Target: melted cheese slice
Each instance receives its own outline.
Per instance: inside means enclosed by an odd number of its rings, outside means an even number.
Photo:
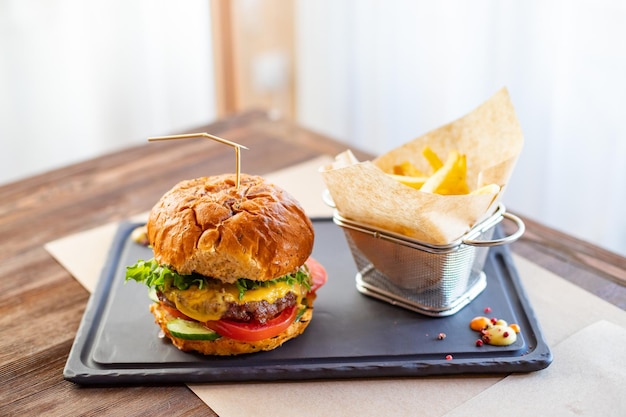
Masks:
[[[167,299],[175,303],[178,310],[189,317],[201,322],[219,320],[227,308],[229,303],[243,304],[249,302],[266,300],[267,302],[272,303],[292,292],[296,293],[298,305],[307,290],[296,282],[293,286],[285,282],[279,282],[269,286],[245,291],[242,298],[239,298],[239,289],[234,285],[222,285],[213,283],[205,286],[201,289],[195,288],[182,291],[175,288],[163,292]]]

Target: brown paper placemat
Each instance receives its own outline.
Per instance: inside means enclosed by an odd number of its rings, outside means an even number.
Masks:
[[[626,384],[626,329],[609,321],[601,320],[582,329],[559,344],[552,350],[556,358],[551,366],[538,375],[530,374],[511,375],[445,415],[446,417],[482,415],[490,405],[497,405],[496,409],[508,417],[532,415],[561,416],[565,415],[578,416],[622,417],[626,412],[626,398],[624,391]]]

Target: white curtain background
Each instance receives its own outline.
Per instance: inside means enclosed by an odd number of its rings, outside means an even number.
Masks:
[[[525,146],[504,199],[511,210],[626,256],[626,23],[626,2],[615,0],[447,1],[299,0],[297,10],[297,75],[298,119],[303,125],[343,140],[351,145],[380,154],[467,113],[505,85],[509,90],[524,132]]]
[[[0,0],[0,184],[145,141],[150,135],[177,132],[207,123],[216,118],[214,81],[211,48],[210,6],[208,0],[187,0],[183,2],[159,0]]]

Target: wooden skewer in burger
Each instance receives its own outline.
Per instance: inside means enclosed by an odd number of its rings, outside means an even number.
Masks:
[[[154,259],[142,260],[127,268],[126,279],[143,283],[152,289],[154,302],[150,307],[156,322],[175,346],[184,351],[195,351],[209,355],[234,355],[274,349],[303,332],[312,318],[316,290],[327,281],[325,269],[310,256],[313,248],[314,234],[313,225],[298,202],[284,190],[260,177],[240,173],[239,150],[243,146],[218,138],[236,149],[238,172],[182,181],[167,192],[151,210],[146,226],[148,241],[154,251]],[[171,136],[173,140],[185,137],[216,137],[206,134]],[[165,140],[170,137],[159,137],[150,140]]]

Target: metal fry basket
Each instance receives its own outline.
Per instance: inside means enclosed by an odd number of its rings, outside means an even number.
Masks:
[[[356,288],[362,293],[398,306],[430,316],[439,317],[452,315],[464,307],[483,291],[487,283],[483,270],[489,247],[510,243],[518,239],[524,232],[525,226],[522,220],[513,214],[506,213],[504,205],[500,204],[494,214],[474,227],[459,239],[447,245],[433,245],[411,239],[405,236],[344,218],[335,210],[333,221],[342,228],[358,270],[356,277]],[[517,230],[511,235],[497,239],[492,239],[496,225],[505,218],[517,224]]]

